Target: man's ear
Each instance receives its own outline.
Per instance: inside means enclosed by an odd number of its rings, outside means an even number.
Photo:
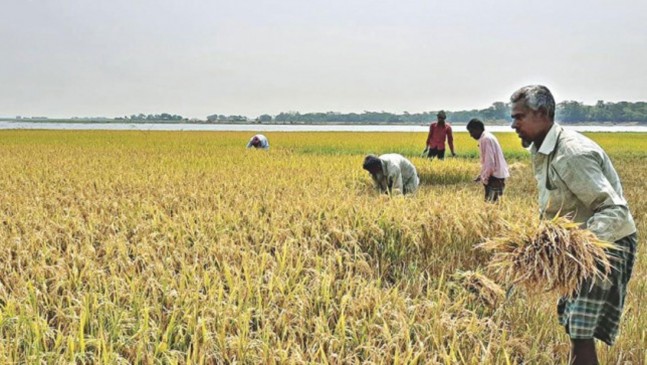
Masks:
[[[541,116],[547,118],[545,119],[550,119],[548,113],[548,112],[545,107],[539,107],[537,111],[532,111],[538,113],[541,115]]]

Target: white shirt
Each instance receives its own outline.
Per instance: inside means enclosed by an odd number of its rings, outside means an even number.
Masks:
[[[636,231],[636,227],[624,196],[619,178],[608,156],[601,147],[591,140],[577,132],[565,130],[555,122],[538,149],[532,144],[533,167],[538,186],[540,214],[544,217],[551,218],[558,214],[562,215],[573,214],[572,219],[596,234],[599,239],[614,242]]]
[[[397,154],[386,154],[379,156],[382,164],[382,174],[372,175],[373,179],[380,190],[385,192],[390,190],[393,194],[403,194],[414,193],[418,188],[419,180],[415,166],[407,159],[401,155]]]
[[[252,142],[256,137],[260,142],[257,148],[265,149],[269,149],[269,142],[267,138],[263,135],[261,134],[257,134],[250,139],[246,147],[249,148],[253,147]]]

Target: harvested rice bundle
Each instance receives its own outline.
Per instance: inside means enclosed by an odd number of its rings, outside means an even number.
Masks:
[[[508,167],[509,171],[512,172],[519,171],[524,169],[527,168],[527,165],[521,162],[513,162],[515,163],[511,163]]]
[[[567,296],[575,294],[587,279],[605,280],[612,267],[607,251],[619,249],[615,244],[599,240],[591,231],[579,228],[579,225],[564,217],[557,216],[551,220],[545,220],[526,228],[507,225],[507,234],[486,241],[476,246],[494,254],[488,266],[501,279],[523,287],[530,292],[555,291],[562,295]]]
[[[473,294],[478,299],[490,307],[494,307],[504,299],[505,295],[505,291],[496,283],[487,277],[480,273],[472,271],[464,271],[466,272],[459,271],[453,275],[453,278],[466,290]]]

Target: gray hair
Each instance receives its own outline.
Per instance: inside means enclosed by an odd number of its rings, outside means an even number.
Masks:
[[[529,108],[535,111],[542,111],[552,120],[554,120],[555,112],[555,101],[552,94],[548,88],[542,85],[530,85],[521,88],[515,92],[513,94],[510,99],[512,103],[522,102]]]

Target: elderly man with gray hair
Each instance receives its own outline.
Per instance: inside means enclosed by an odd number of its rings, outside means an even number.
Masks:
[[[415,167],[411,162],[401,155],[393,153],[389,154],[383,154],[378,157],[374,155],[367,155],[364,160],[363,164],[363,168],[369,172],[376,186],[381,192],[389,194],[412,194],[416,192],[419,184],[419,178]]]
[[[555,122],[555,100],[546,86],[533,85],[520,88],[511,96],[513,127],[522,140],[530,144],[533,166],[538,189],[541,218],[549,219],[557,215],[567,215],[595,234],[599,239],[615,243],[622,249],[608,252],[614,267],[606,279],[591,279],[584,282],[572,296],[560,298],[557,308],[560,323],[564,326],[571,339],[571,364],[598,364],[595,346],[595,338],[611,346],[615,341],[624,304],[628,282],[631,276],[634,263],[637,242],[636,227],[624,196],[620,180],[609,158],[603,149],[590,139],[578,133],[563,128]]]

